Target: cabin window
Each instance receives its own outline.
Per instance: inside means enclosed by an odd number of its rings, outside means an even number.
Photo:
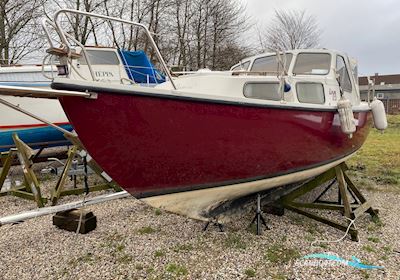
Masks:
[[[275,73],[279,70],[278,67],[278,62],[275,54],[271,56],[267,56],[255,59],[255,60],[252,66],[251,71],[258,72],[271,72]],[[292,54],[287,53],[286,56],[285,70],[288,71],[292,58]],[[284,55],[281,55],[282,59],[284,59]]]
[[[240,64],[233,68],[232,69],[231,71],[234,71],[247,70],[249,66],[250,62],[251,61],[247,61],[245,62]]]
[[[293,70],[293,74],[298,75],[324,75],[328,74],[330,70],[331,60],[331,55],[327,53],[301,53],[297,55],[297,59]]]
[[[324,104],[325,102],[325,98],[323,85],[320,83],[308,83],[302,82],[296,84],[297,97],[300,103],[305,103],[320,104]]]
[[[118,57],[114,51],[96,50],[88,50],[87,52],[91,65],[119,65],[120,63]],[[79,63],[82,65],[87,65],[85,57],[83,53],[82,52],[82,56],[79,59]]]
[[[339,75],[339,81],[341,86],[344,91],[351,92],[352,90],[352,86],[348,70],[346,66],[344,58],[341,56],[337,56],[336,63],[336,74]]]
[[[279,94],[279,83],[261,83],[249,82],[251,83],[246,83],[244,86],[244,96],[248,98],[279,101],[281,98]]]

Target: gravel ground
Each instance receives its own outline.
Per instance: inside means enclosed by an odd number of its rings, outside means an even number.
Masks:
[[[352,242],[349,237],[338,243],[311,244],[317,240],[335,240],[343,236],[341,232],[286,210],[285,216],[266,215],[272,230],[264,232],[262,236],[256,236],[248,226],[254,214],[248,210],[244,210],[225,226],[225,232],[219,232],[217,227],[210,226],[206,232],[201,231],[205,223],[154,209],[133,198],[128,198],[88,207],[98,217],[97,229],[85,235],[64,231],[53,226],[51,216],[41,217],[20,224],[0,226],[0,279],[193,279],[393,279],[400,280],[400,239],[399,230],[400,206],[398,199],[400,195],[396,187],[381,187],[381,190],[363,190],[364,194],[380,212],[381,223],[374,223],[366,213],[355,224],[360,231],[360,242]],[[378,270],[362,270],[344,265],[326,266],[332,263],[324,262],[317,266],[300,258],[306,254],[333,252],[349,261],[353,255],[365,263],[385,267]],[[9,197],[1,197],[0,217],[34,208],[34,203],[19,198]],[[60,203],[82,199],[84,196],[72,196],[60,199]],[[55,183],[50,179],[45,183],[49,186]],[[89,195],[95,196],[104,192]]]

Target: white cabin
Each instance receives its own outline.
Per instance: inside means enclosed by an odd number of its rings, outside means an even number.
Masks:
[[[323,49],[309,49],[305,50],[298,50],[288,51],[282,55],[287,73],[287,77],[286,81],[292,89],[284,95],[284,101],[328,105],[335,105],[340,96],[339,81],[345,97],[349,99],[353,105],[359,105],[360,99],[357,71],[357,62],[353,59],[350,60],[346,54],[335,51]],[[246,72],[250,75],[252,74],[248,72],[261,72],[272,73],[278,71],[278,62],[276,53],[266,53],[245,59],[236,65],[232,66],[231,71],[238,72]],[[271,87],[273,85],[248,85],[244,91],[244,95],[250,98],[256,98],[270,100],[279,100],[279,97],[261,89]]]

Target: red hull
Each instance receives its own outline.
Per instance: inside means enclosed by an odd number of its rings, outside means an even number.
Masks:
[[[336,111],[315,111],[281,107],[253,106],[230,103],[217,103],[201,100],[100,93],[97,99],[93,100],[71,97],[64,97],[60,100],[67,115],[89,153],[104,170],[123,188],[137,197],[142,197],[249,181],[276,176],[317,166],[336,160],[349,154],[361,147],[369,132],[371,118],[368,111],[355,113],[358,122],[357,131],[351,140],[342,132],[338,121],[334,121]]]

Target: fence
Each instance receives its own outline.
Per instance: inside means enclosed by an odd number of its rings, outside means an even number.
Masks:
[[[386,113],[390,115],[395,115],[400,114],[400,99],[381,99],[385,107]]]

